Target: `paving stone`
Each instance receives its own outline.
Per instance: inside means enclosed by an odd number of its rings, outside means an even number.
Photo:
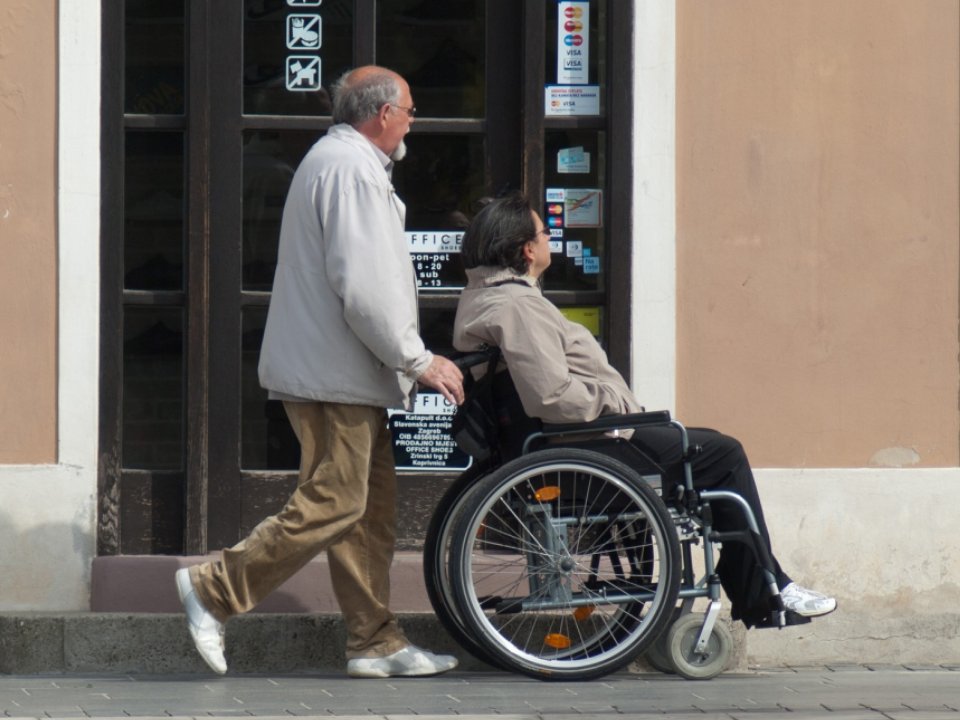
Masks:
[[[691,682],[668,675],[617,675],[590,682],[545,682],[503,673],[454,673],[434,678],[357,681],[338,674],[239,675],[222,678],[190,675],[120,675],[0,676],[0,713],[10,717],[55,718],[79,717],[116,718],[123,715],[211,719],[255,716],[259,718],[320,717],[410,718],[441,717],[471,718],[509,715],[550,720],[580,717],[652,718],[663,714],[684,718],[742,720],[808,720],[960,720],[960,685],[956,671],[854,668],[850,666],[839,672],[829,668],[806,668],[797,672],[763,672],[726,675],[709,682]]]

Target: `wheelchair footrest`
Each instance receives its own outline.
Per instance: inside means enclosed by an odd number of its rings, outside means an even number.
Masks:
[[[785,627],[810,623],[812,618],[803,616],[788,610],[785,613]],[[769,628],[781,628],[775,613],[765,617],[760,621],[752,625],[758,629]]]
[[[812,621],[812,617],[806,617],[792,611],[787,610],[785,613],[786,626],[806,624]]]

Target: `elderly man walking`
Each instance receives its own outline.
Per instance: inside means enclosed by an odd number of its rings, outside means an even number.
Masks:
[[[389,607],[389,570],[394,553],[396,477],[386,408],[411,406],[417,383],[436,389],[457,405],[463,401],[462,375],[450,361],[427,351],[419,335],[415,278],[404,235],[404,206],[395,193],[390,179],[393,163],[405,155],[404,139],[416,114],[408,83],[393,70],[367,65],[347,73],[333,86],[333,126],[307,153],[293,178],[284,209],[277,266],[259,366],[260,380],[272,399],[281,399],[301,446],[299,485],[281,512],[262,521],[243,542],[223,551],[220,560],[177,571],[176,584],[198,652],[215,672],[225,674],[223,625],[231,616],[248,611],[324,549],[328,553],[332,583],[347,627],[347,672],[354,677],[417,676],[444,673],[457,665],[455,657],[435,654],[409,644]]]

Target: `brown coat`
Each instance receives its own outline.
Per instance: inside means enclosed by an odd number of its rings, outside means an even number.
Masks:
[[[463,351],[476,350],[480,345],[499,346],[527,415],[550,423],[585,422],[605,415],[639,412],[641,407],[620,374],[609,363],[605,353],[590,332],[580,324],[567,320],[553,304],[545,298],[533,279],[505,268],[483,266],[467,270],[468,284],[461,294],[454,327],[454,348]]]

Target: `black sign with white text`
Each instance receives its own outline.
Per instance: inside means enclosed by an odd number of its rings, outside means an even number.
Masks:
[[[406,233],[409,250],[416,274],[419,290],[440,290],[461,289],[465,286],[466,280],[460,253],[463,231],[448,230],[450,231],[410,231]]]
[[[398,470],[439,471],[463,471],[470,466],[472,459],[457,447],[449,432],[454,406],[438,393],[420,392],[417,397],[413,412],[389,410],[389,426],[392,433],[395,463]]]

